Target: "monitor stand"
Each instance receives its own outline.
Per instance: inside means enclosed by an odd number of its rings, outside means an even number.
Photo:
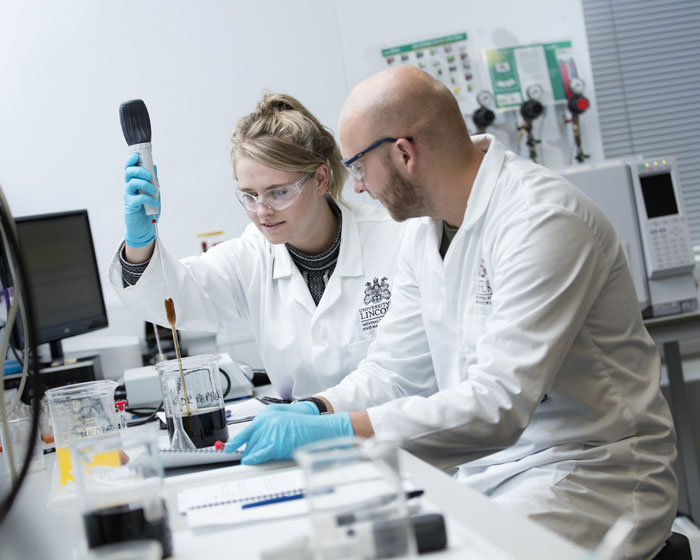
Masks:
[[[49,342],[50,354],[50,366],[54,367],[64,365],[65,359],[61,340],[57,340]]]
[[[49,342],[50,354],[50,360],[48,364],[45,364],[46,367],[56,367],[73,365],[82,360],[82,358],[65,358],[61,339]],[[92,358],[90,357],[86,359]]]

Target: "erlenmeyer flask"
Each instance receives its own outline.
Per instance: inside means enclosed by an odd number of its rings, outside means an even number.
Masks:
[[[170,448],[174,450],[192,450],[197,449],[184,429],[181,414],[176,414],[173,416],[174,424],[174,429],[170,444]]]

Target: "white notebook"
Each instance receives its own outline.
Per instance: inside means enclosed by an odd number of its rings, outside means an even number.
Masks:
[[[216,463],[230,463],[234,464],[240,462],[242,454],[241,452],[226,453],[213,447],[183,451],[181,450],[174,450],[164,447],[160,447],[159,451],[162,465],[164,469],[201,465]]]
[[[185,489],[178,494],[178,507],[181,512],[230,504],[242,504],[302,493],[304,488],[303,476],[300,469],[293,469],[288,471],[276,472],[270,474]]]
[[[308,512],[308,502],[303,497],[304,482],[301,469],[294,469],[256,477],[230,481],[222,483],[185,489],[178,494],[178,506],[180,513],[186,513],[188,524],[191,528],[257,522],[303,515]],[[270,500],[276,503],[245,509],[245,505]]]

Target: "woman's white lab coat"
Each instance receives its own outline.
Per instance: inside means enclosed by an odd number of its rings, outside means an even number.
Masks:
[[[317,308],[302,276],[284,245],[271,245],[251,223],[240,237],[217,245],[202,255],[179,261],[170,257],[164,247],[157,247],[149,265],[136,285],[124,289],[118,255],[113,258],[109,271],[110,281],[127,308],[146,321],[167,325],[163,302],[166,297],[158,252],[163,251],[169,290],[176,308],[177,328],[216,332],[239,320],[246,321],[255,337],[263,364],[277,393],[284,398],[300,398],[312,395],[337,383],[363,359],[379,325],[391,302],[397,254],[405,229],[404,225],[393,221],[383,208],[366,204],[339,203],[342,214],[341,244],[338,262]]]
[[[485,155],[471,192],[463,221],[443,261],[438,252],[443,223],[425,218],[410,224],[400,256],[391,311],[382,323],[366,360],[338,386],[322,393],[338,411],[367,408],[376,436],[406,440],[406,448],[443,467],[461,465],[456,477],[585,546],[594,547],[622,511],[633,515],[637,529],[627,552],[630,558],[648,556],[663,543],[676,512],[676,481],[670,465],[675,455],[675,439],[670,412],[660,392],[660,362],[656,347],[644,327],[633,284],[617,234],[602,213],[574,187],[547,170],[506,151],[499,142],[487,135],[473,139]]]

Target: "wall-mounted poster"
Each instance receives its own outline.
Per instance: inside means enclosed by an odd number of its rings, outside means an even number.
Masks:
[[[536,91],[540,102],[545,105],[564,102],[570,94],[567,90],[569,81],[577,76],[571,41],[512,47],[484,49],[484,56],[493,90],[496,107],[501,108],[518,107],[528,98],[528,89],[532,92]]]
[[[410,64],[418,67],[428,72],[450,89],[459,100],[472,99],[478,91],[477,82],[477,69],[471,57],[471,51],[467,33],[465,32],[415,42],[383,49],[381,53],[388,66],[399,64]]]

